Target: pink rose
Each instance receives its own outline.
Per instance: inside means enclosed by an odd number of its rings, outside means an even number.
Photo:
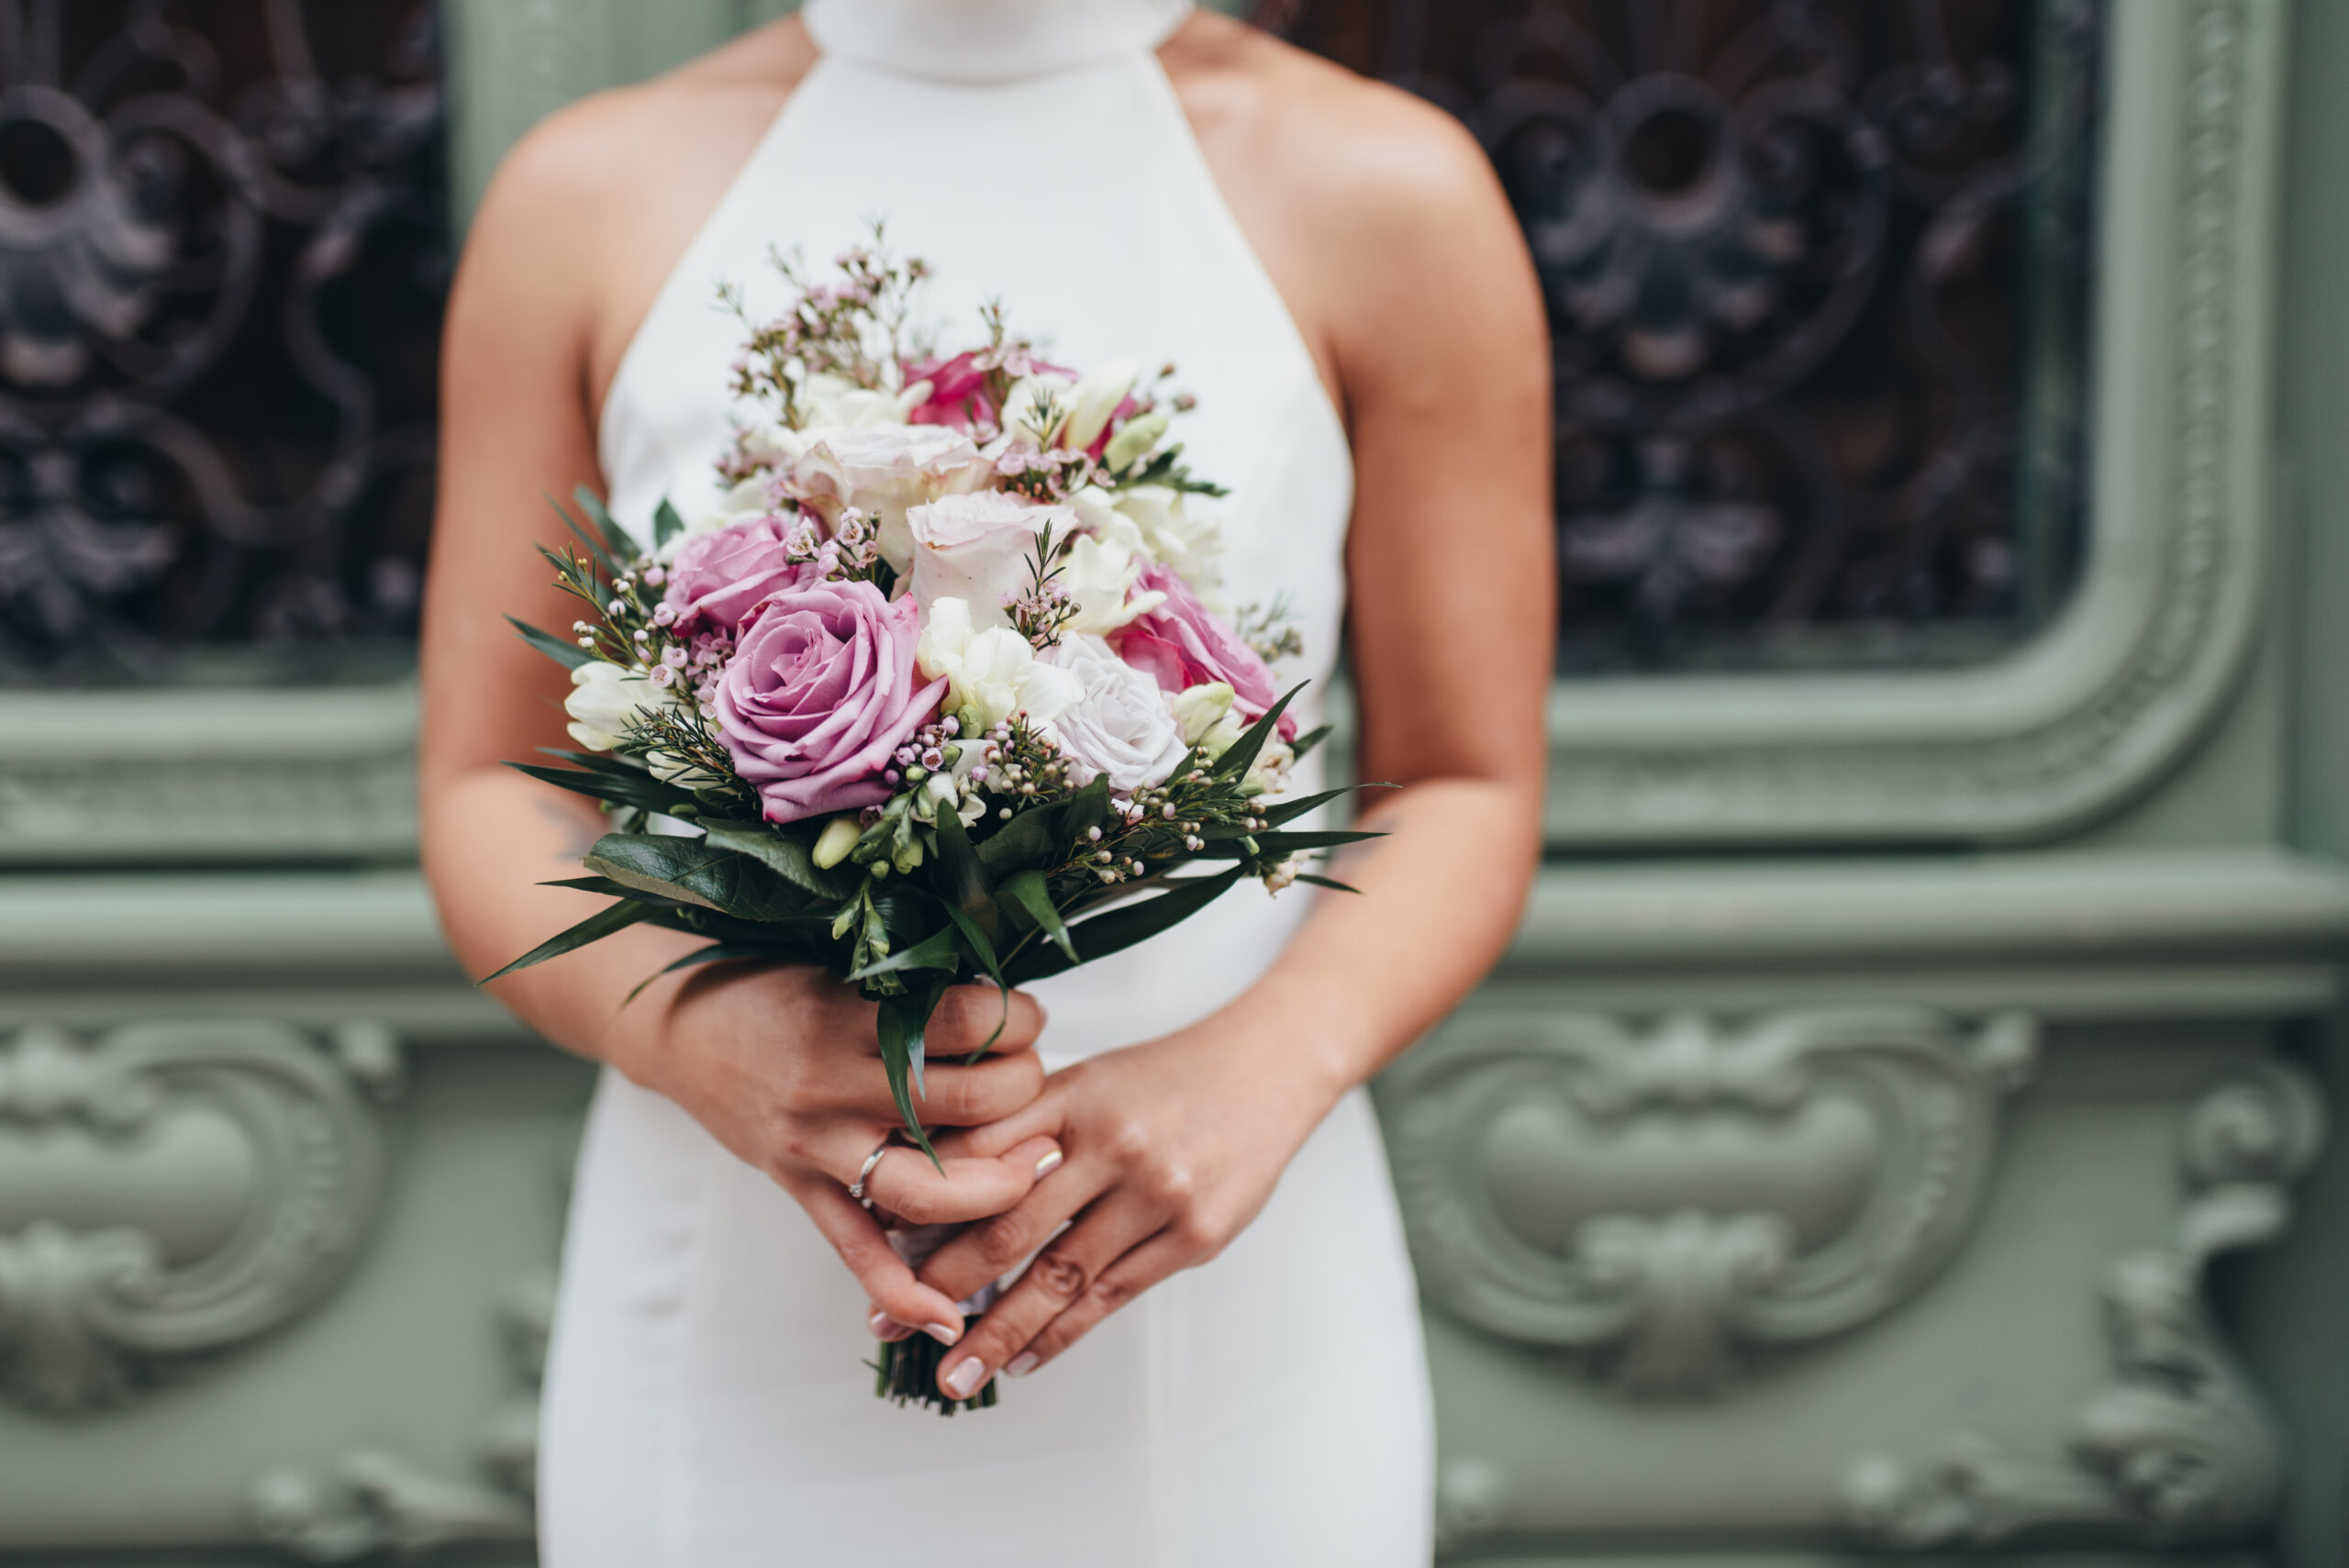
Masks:
[[[737,630],[761,602],[772,594],[799,585],[811,570],[788,561],[787,536],[796,523],[780,514],[768,514],[683,539],[668,569],[663,601],[674,613],[680,630]]]
[[[1147,566],[1136,580],[1135,592],[1163,594],[1163,603],[1131,622],[1117,638],[1118,651],[1127,662],[1150,673],[1166,693],[1177,693],[1196,685],[1219,682],[1230,684],[1235,695],[1233,708],[1250,723],[1269,711],[1277,696],[1273,673],[1266,662],[1225,623],[1204,608],[1183,578],[1160,564]],[[1283,740],[1293,740],[1297,728],[1293,717],[1285,714],[1277,728]]]
[[[718,727],[739,775],[758,789],[766,820],[778,823],[880,803],[892,792],[882,777],[893,751],[934,715],[947,684],[943,680],[918,685],[914,664],[919,612],[909,597],[891,603],[870,582],[813,583],[777,595],[745,628],[714,696]]]
[[[976,352],[965,351],[952,358],[906,369],[905,378],[907,384],[928,380],[932,385],[930,400],[908,412],[909,424],[941,426],[970,433],[983,421],[993,424],[993,411],[985,402],[986,372],[976,365]]]

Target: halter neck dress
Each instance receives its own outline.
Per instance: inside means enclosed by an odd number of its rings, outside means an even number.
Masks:
[[[1431,1552],[1431,1422],[1416,1299],[1382,1148],[1366,1095],[1352,1094],[1307,1143],[1259,1218],[1215,1262],[1162,1283],[1035,1375],[1005,1384],[998,1407],[946,1419],[873,1396],[863,1294],[795,1202],[669,1102],[604,1072],[579,1158],[544,1401],[540,1500],[543,1555],[550,1568],[1048,1568],[1425,1564]],[[1226,591],[1234,604],[1289,601],[1308,651],[1279,672],[1325,691],[1339,639],[1353,473],[1344,434],[1295,323],[1219,194],[1154,50],[1188,13],[1183,0],[813,0],[802,14],[820,54],[667,281],[619,367],[601,420],[601,458],[616,514],[636,518],[669,496],[690,517],[718,495],[713,464],[729,439],[728,374],[740,328],[713,304],[720,283],[741,285],[755,309],[782,298],[769,252],[796,249],[819,266],[885,218],[891,249],[932,264],[921,317],[966,339],[990,297],[1062,363],[1173,360],[1199,405],[1180,425],[1194,470],[1225,484]],[[1152,1038],[1205,1017],[1244,990],[1273,961],[1316,896],[1301,886],[1274,899],[1251,884],[1156,941],[1041,984],[1048,1066]]]

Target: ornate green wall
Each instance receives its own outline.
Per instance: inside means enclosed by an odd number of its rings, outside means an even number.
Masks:
[[[1911,1561],[2009,1549],[2074,1562],[2349,1561],[2348,1160],[2325,1149],[2324,1111],[2343,1074],[2349,720],[2338,698],[2349,625],[2349,288],[2337,263],[2349,139],[2349,16],[2313,0],[2120,0],[2111,40],[2090,568],[2073,607],[2043,636],[1993,664],[1941,673],[1569,682],[1554,698],[1553,858],[1503,970],[1378,1089],[1426,1301],[1441,1418],[1440,1512],[1451,1562]],[[441,953],[409,856],[403,687],[357,716],[346,697],[0,698],[0,1563],[344,1561],[391,1546],[481,1562],[524,1562],[535,1364],[584,1070],[530,1041],[468,987]],[[451,7],[461,186],[471,192],[512,132],[574,93],[687,55],[750,18],[728,0],[461,0]]]

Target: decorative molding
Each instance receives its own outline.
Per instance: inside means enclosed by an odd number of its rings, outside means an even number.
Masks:
[[[2118,1375],[2081,1407],[2067,1462],[2021,1456],[1975,1431],[1953,1433],[1940,1460],[1920,1467],[1889,1454],[1870,1455],[1850,1466],[1843,1488],[1845,1519],[1870,1545],[1917,1550],[1994,1545],[2023,1532],[2058,1529],[2168,1546],[2248,1540],[2273,1515],[2283,1479],[2282,1443],[2214,1327],[2200,1291],[2213,1256],[2273,1241],[2289,1219],[2288,1188],[2313,1161],[2324,1139],[2322,1098],[2304,1073],[2278,1063],[2259,1063],[2208,1093],[2187,1116],[2181,1161],[2187,1200],[2168,1245],[2123,1256],[2111,1266],[2103,1295]]]
[[[533,1533],[541,1381],[555,1297],[552,1272],[539,1271],[516,1283],[500,1307],[500,1324],[521,1391],[486,1422],[478,1447],[488,1482],[448,1479],[394,1453],[370,1449],[353,1451],[319,1472],[287,1466],[262,1475],[250,1491],[249,1510],[258,1535],[292,1556],[309,1562],[346,1562],[388,1550],[411,1554],[448,1546],[530,1540]]]
[[[1672,1016],[1642,1032],[1607,1016],[1563,1011],[1523,1018],[1465,1016],[1390,1073],[1382,1088],[1398,1189],[1423,1288],[1431,1301],[1468,1323],[1520,1340],[1578,1349],[1622,1392],[1646,1396],[1709,1394],[1726,1386],[1752,1351],[1803,1345],[1872,1320],[1913,1295],[1957,1251],[1971,1230],[1993,1167],[2001,1100],[2029,1077],[2037,1055],[2037,1026],[2023,1015],[1998,1016],[1970,1029],[1927,1008],[1788,1011],[1732,1029],[1698,1015]]]
[[[2265,428],[2280,0],[2192,0],[2177,6],[2113,6],[2113,92],[2104,179],[2089,573],[2074,604],[2049,633],[2001,662],[1964,671],[1884,674],[1562,682],[1552,700],[1553,778],[1548,827],[1553,842],[2029,840],[2083,826],[2137,795],[2172,766],[2213,724],[2256,641],[2269,517],[2259,431]],[[2142,454],[2169,452],[2166,473],[2148,472]]]
[[[380,1026],[352,1022],[334,1030],[326,1049],[282,1024],[247,1021],[151,1024],[121,1028],[85,1046],[54,1029],[28,1027],[0,1045],[0,1391],[41,1411],[68,1412],[124,1402],[180,1362],[250,1340],[284,1323],[334,1286],[359,1251],[378,1207],[385,1154],[371,1105],[398,1092],[402,1071],[398,1043]]]

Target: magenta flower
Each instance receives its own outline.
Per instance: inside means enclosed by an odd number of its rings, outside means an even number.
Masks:
[[[710,630],[736,631],[768,595],[798,585],[812,573],[811,569],[790,562],[787,538],[796,522],[780,514],[768,514],[683,539],[669,568],[663,599],[682,634]]]
[[[882,775],[894,751],[936,713],[946,682],[918,683],[914,665],[919,611],[909,597],[891,603],[869,582],[812,583],[784,591],[769,600],[747,627],[716,691],[717,725],[739,775],[759,791],[766,820],[777,824],[884,802],[892,792]]]
[[[1230,685],[1235,695],[1233,706],[1244,721],[1252,722],[1270,709],[1277,696],[1273,674],[1267,663],[1224,622],[1204,607],[1180,575],[1156,563],[1143,569],[1134,585],[1134,593],[1163,593],[1165,602],[1132,621],[1117,638],[1117,650],[1127,662],[1149,673],[1170,694],[1218,681]],[[1277,728],[1282,740],[1293,740],[1297,728],[1293,717],[1285,714]]]

